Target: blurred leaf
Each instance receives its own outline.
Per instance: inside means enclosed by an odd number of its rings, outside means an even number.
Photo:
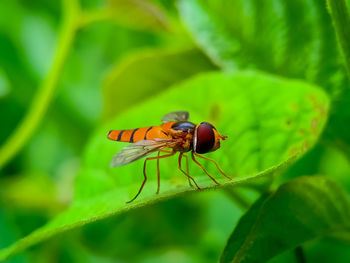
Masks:
[[[207,204],[212,196],[215,201],[219,201],[215,194],[219,194],[218,191],[209,191],[201,196],[195,195],[170,200],[131,211],[126,214],[93,223],[85,226],[81,232],[81,239],[84,245],[92,251],[97,254],[119,259],[128,262],[138,262],[152,251],[161,251],[173,247],[191,247],[200,242],[202,236],[211,228],[205,225]],[[235,207],[230,200],[226,200],[227,207],[218,215],[226,216],[231,220],[236,219],[231,214]],[[178,215],[183,213],[187,215],[180,220]],[[229,223],[229,228],[226,232],[228,235],[232,229]],[[222,243],[221,249],[228,237],[228,236]],[[136,238],[129,239],[130,235]],[[232,210],[227,211],[230,207]],[[222,204],[218,204],[221,208]]]
[[[147,255],[142,259],[138,262],[143,263],[161,263],[165,262],[170,263],[179,263],[177,262],[185,263],[189,263],[204,262],[197,259],[192,258],[187,254],[180,250],[173,248],[172,250],[171,248],[167,250],[169,251],[164,251],[160,253],[156,251],[152,254],[151,255]]]
[[[63,12],[63,20],[59,34],[55,57],[51,69],[41,84],[39,89],[33,99],[33,101],[28,111],[16,128],[1,147],[0,150],[0,167],[2,167],[10,161],[22,148],[34,132],[44,116],[53,97],[61,71],[76,33],[76,17],[80,11],[79,8],[78,0],[66,0],[62,2]]]
[[[304,242],[317,237],[326,235],[346,237],[350,239],[350,201],[345,191],[336,184],[328,179],[321,177],[316,176],[312,177],[303,177],[295,179],[283,185],[274,193],[264,196],[257,201],[241,219],[229,240],[221,258],[221,262],[264,262],[285,250],[293,248]]]
[[[350,119],[350,111],[348,106],[350,101],[350,96],[349,83],[346,90],[343,93],[338,99],[335,104],[334,109],[331,115],[329,128],[327,130],[327,138],[334,144],[344,151],[347,156],[350,156],[350,137],[348,129],[344,123],[349,123]],[[347,3],[343,0],[337,1],[327,0],[328,8],[332,17],[334,27],[337,34],[339,45],[340,50],[343,55],[342,61],[347,69],[348,74],[348,78],[350,78],[350,48],[349,44],[350,34],[350,30],[348,26],[350,21],[349,12],[349,0]],[[348,160],[350,161],[350,157]]]
[[[63,115],[73,123],[79,124],[89,132],[96,124],[101,117],[103,107],[102,86],[107,73],[112,69],[114,64],[127,54],[135,52],[137,50],[161,45],[160,37],[154,33],[134,31],[129,29],[114,25],[105,21],[104,23],[100,23],[83,29],[76,40],[76,47],[68,59],[60,83],[62,83],[61,92],[59,93],[58,100],[65,109]],[[77,130],[80,136],[83,132]],[[89,63],[85,63],[88,59]]]
[[[104,84],[104,102],[105,107],[104,114],[107,119],[115,116],[129,107],[158,93],[165,90],[171,85],[175,84],[191,76],[201,72],[216,69],[207,58],[197,50],[193,49],[185,49],[181,50],[177,49],[175,50],[148,50],[140,52],[128,57],[121,62],[117,64],[115,68],[110,72]]]
[[[7,246],[15,241],[18,237],[18,231],[15,227],[15,225],[10,219],[6,210],[3,210],[1,206],[0,211],[0,231],[1,235],[0,240],[0,248],[6,247]],[[19,254],[12,258],[7,260],[6,262],[9,263],[20,263],[29,262],[25,254]]]
[[[180,14],[185,24],[197,43],[217,65],[226,68],[235,68],[237,65],[234,57],[240,50],[240,44],[238,40],[232,37],[226,32],[222,28],[218,28],[210,14],[201,8],[198,1],[180,1],[179,8]],[[218,20],[225,23],[225,20],[217,19]],[[196,16],[196,20],[192,18]]]
[[[53,183],[48,177],[41,175],[32,175],[30,176],[13,177],[2,179],[0,181],[0,185],[7,186],[0,189],[0,199],[4,202],[6,207],[16,207],[29,209],[36,210],[40,210],[50,212],[57,212],[57,210],[61,210],[63,208],[63,204],[58,203],[55,188]],[[43,191],[44,188],[47,191]]]
[[[321,240],[316,240],[306,247],[306,254],[308,262],[336,263],[342,263],[350,258],[349,244],[332,238],[325,238]],[[305,248],[305,245],[302,247]]]
[[[182,109],[190,111],[192,121],[206,120],[213,121],[219,130],[230,136],[230,140],[225,141],[219,151],[212,153],[228,173],[234,177],[233,181],[222,180],[222,186],[243,185],[278,173],[299,155],[314,145],[327,119],[328,99],[322,90],[303,82],[277,78],[255,72],[238,72],[229,74],[215,73],[205,74],[184,83],[130,110],[107,125],[98,129],[87,149],[82,171],[76,182],[76,199],[71,208],[41,228],[4,250],[0,251],[0,260],[58,233],[101,219],[164,199],[191,192],[198,192],[188,186],[184,176],[170,179],[169,175],[179,175],[174,159],[163,161],[167,166],[162,168],[162,189],[159,195],[154,195],[154,183],[148,183],[139,198],[131,204],[125,204],[135,193],[140,183],[136,176],[140,178],[140,162],[135,162],[127,166],[116,169],[109,168],[109,162],[116,149],[124,145],[109,141],[105,137],[110,128],[127,128],[154,124],[165,113],[173,110]],[[196,176],[202,172],[192,169],[200,186],[206,189],[217,188],[207,176]],[[138,184],[131,184],[134,180]],[[209,171],[218,171],[208,168]]]
[[[169,30],[171,26],[169,20],[165,11],[159,5],[154,2],[147,0],[109,0],[106,9],[104,10],[88,12],[84,15],[83,15],[81,23],[83,26],[90,23],[97,21],[104,20],[111,20],[115,22],[132,28],[144,30],[159,31]]]
[[[42,80],[47,75],[51,65],[52,65],[55,53],[55,48],[57,44],[57,38],[55,30],[48,19],[39,15],[40,14],[28,15],[23,17],[23,23],[21,31],[21,39],[23,52],[28,64],[37,78]]]
[[[229,1],[219,0],[215,1],[205,0],[180,0],[179,9],[182,19],[197,43],[212,59],[216,63],[224,68],[237,66],[258,68],[284,76],[302,78],[317,84],[335,94],[348,83],[343,65],[340,58],[336,39],[331,20],[324,1],[302,0],[292,0],[286,1],[282,0],[270,1],[248,0]]]
[[[153,205],[134,210],[122,215],[103,220],[85,226],[78,232],[82,233],[81,241],[88,249],[97,254],[127,262],[139,262],[148,257],[157,254],[166,252],[175,248],[180,251],[185,251],[187,255],[198,258],[192,262],[208,263],[217,262],[230,234],[232,230],[232,222],[238,222],[242,212],[223,191],[207,191],[197,195],[190,195],[173,199]],[[185,214],[185,216],[178,216]]]
[[[349,156],[347,156],[341,151],[334,147],[332,148],[324,148],[324,153],[320,162],[319,173],[322,174],[331,175],[333,180],[339,183],[345,189],[350,193],[350,167]]]
[[[11,87],[8,79],[4,71],[0,68],[0,99],[5,96],[10,92]]]
[[[350,21],[349,10],[345,0],[327,0],[327,4],[333,23],[338,40],[339,46],[343,55],[343,61],[347,70],[349,79],[350,77],[350,44],[349,46],[350,40],[350,31],[349,27]]]
[[[325,132],[325,141],[332,144],[336,146],[344,152],[350,162],[350,135],[349,128],[348,124],[350,123],[350,89],[346,88],[343,93],[333,104],[332,109],[326,131]]]
[[[121,22],[134,27],[138,28],[161,29],[161,30],[168,29],[170,26],[168,18],[166,13],[154,2],[147,0],[109,0],[109,5],[115,16],[115,19]]]

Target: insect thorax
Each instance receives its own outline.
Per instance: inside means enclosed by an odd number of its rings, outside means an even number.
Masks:
[[[178,139],[181,139],[179,145],[174,148],[174,150],[181,152],[187,152],[191,150],[193,146],[192,141],[193,143],[193,137],[196,125],[194,123],[186,121],[180,121],[182,122],[177,122],[172,125],[171,130],[171,136]]]

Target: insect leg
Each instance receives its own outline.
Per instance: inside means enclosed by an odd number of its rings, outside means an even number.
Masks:
[[[149,157],[145,159],[143,171],[144,176],[144,180],[138,192],[134,198],[127,202],[125,203],[130,203],[136,199],[138,197],[142,190],[147,180],[146,169],[146,165],[147,161],[156,159],[160,159],[164,158],[169,157],[175,154],[177,152],[173,152],[171,153],[166,155],[154,157]]]
[[[160,188],[160,174],[159,161],[159,157],[157,160],[157,189],[156,194],[159,194]],[[161,150],[158,151],[158,157],[160,156],[160,152],[170,153],[174,152],[173,151],[161,149]]]
[[[187,174],[189,174],[189,167],[188,156],[184,154],[183,153],[183,157],[187,158],[186,159],[186,164]],[[190,187],[194,187],[193,186],[189,177],[188,178],[188,182],[190,186]]]
[[[232,178],[224,173],[223,171],[215,160],[202,156],[196,153],[193,153],[200,158],[213,162],[221,173],[227,178],[231,180],[232,180]]]
[[[196,160],[194,156],[194,152],[192,150],[191,155],[193,160],[201,169],[202,167],[202,169],[214,182],[218,185],[219,185],[221,184],[217,182],[207,171],[202,164],[201,164]]]
[[[159,163],[160,151],[158,151],[158,155],[156,156],[158,156],[157,161],[157,189],[156,194],[159,194],[160,188],[160,174]]]
[[[181,165],[181,161],[183,154],[184,153],[180,153],[178,161],[178,167],[180,170],[181,171],[186,175],[188,179],[192,180],[196,186],[198,190],[202,190],[201,189],[196,182],[193,177],[192,177],[186,172],[182,169]]]

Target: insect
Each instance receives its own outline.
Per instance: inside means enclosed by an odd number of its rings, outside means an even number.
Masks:
[[[189,173],[188,158],[185,153],[191,151],[191,156],[194,162],[218,185],[220,185],[196,159],[198,157],[213,162],[221,173],[223,175],[231,180],[231,178],[223,172],[219,165],[213,160],[200,155],[217,150],[220,146],[220,140],[225,140],[227,136],[220,135],[214,126],[207,122],[203,122],[199,124],[195,124],[189,121],[189,113],[185,111],[179,111],[166,114],[162,119],[162,125],[158,126],[152,126],[141,128],[122,130],[113,130],[109,131],[107,138],[114,141],[127,142],[132,143],[124,148],[111,159],[111,167],[119,167],[128,164],[146,156],[154,152],[158,152],[158,155],[154,157],[149,157],[145,159],[143,170],[144,179],[138,192],[133,199],[126,203],[129,203],[135,200],[141,192],[147,180],[146,169],[146,163],[150,160],[157,160],[157,194],[159,193],[160,187],[160,179],[159,160],[165,158],[172,156],[179,152],[178,163],[178,168],[188,179],[190,186],[192,186],[191,180],[200,191],[201,189],[193,178]],[[186,157],[186,172],[182,167],[182,157]],[[160,155],[161,152],[168,153],[164,155]]]

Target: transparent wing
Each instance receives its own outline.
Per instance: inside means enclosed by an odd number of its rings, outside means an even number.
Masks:
[[[122,166],[128,164],[148,155],[153,152],[154,152],[163,148],[170,147],[176,144],[178,140],[166,139],[157,139],[153,140],[142,140],[131,144],[122,149],[120,152],[115,155],[111,161],[110,166],[113,167],[117,167]]]
[[[177,112],[172,112],[167,114],[163,116],[161,120],[163,123],[170,122],[185,121],[189,121],[189,112],[185,111],[175,111]]]

